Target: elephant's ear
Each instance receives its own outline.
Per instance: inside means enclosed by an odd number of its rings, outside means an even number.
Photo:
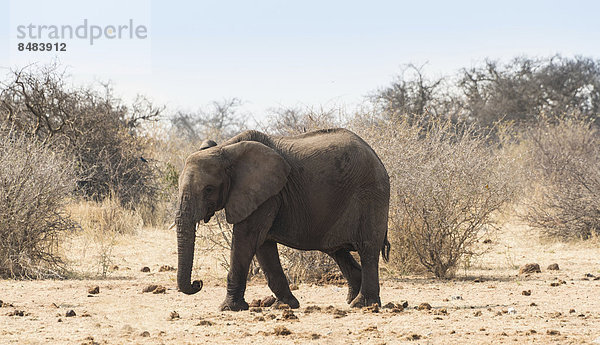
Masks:
[[[223,147],[223,151],[231,161],[231,182],[228,199],[225,205],[227,221],[232,224],[239,223],[250,215],[263,203],[281,190],[285,186],[290,169],[289,165],[282,156],[272,149],[258,142],[250,141],[244,141]]]
[[[201,143],[200,150],[203,150],[217,145],[217,143],[215,141],[208,139],[206,140],[205,140]]]

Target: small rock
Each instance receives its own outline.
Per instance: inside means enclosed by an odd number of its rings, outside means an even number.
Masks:
[[[152,284],[143,288],[142,293],[146,293],[153,292],[161,286],[158,285]]]
[[[492,243],[492,240],[491,239],[487,239],[483,241],[484,244],[488,244]]]
[[[141,272],[148,273],[150,272],[150,268],[146,266],[141,268]]]
[[[549,285],[552,287],[557,287],[561,285],[566,284],[566,281],[562,280],[557,281],[559,282],[553,282]]]
[[[407,340],[412,341],[420,340],[421,338],[422,337],[418,334],[412,334],[408,336],[407,335]]]
[[[276,299],[272,296],[267,296],[261,300],[260,305],[262,307],[270,307],[275,303]]]
[[[159,272],[166,272],[171,271],[175,271],[177,270],[173,267],[169,265],[163,265],[159,268]]]
[[[254,299],[250,302],[252,303],[249,303],[249,307],[260,307],[261,305],[261,300],[259,299]]]
[[[175,311],[172,311],[169,316],[169,320],[173,320],[180,319],[180,315]]]
[[[524,334],[529,335],[537,334],[537,331],[533,329],[531,329]]]
[[[477,278],[472,281],[475,283],[479,283],[484,282],[483,278]]]
[[[557,336],[555,335],[560,335],[561,333],[557,330],[547,330],[546,333],[548,335]]]
[[[317,333],[312,333],[310,337],[311,337],[312,340],[316,340],[321,338],[321,335]]]
[[[535,263],[530,263],[521,267],[519,271],[519,275],[525,274],[536,273],[541,273],[541,270],[539,264]]]
[[[151,292],[154,294],[165,294],[166,292],[166,288],[163,286],[158,286]]]
[[[291,309],[285,309],[287,310],[283,310],[282,317],[282,319],[287,320],[297,320],[298,318]]]
[[[556,263],[552,263],[554,264],[550,264],[547,268],[549,270],[558,270],[560,269],[558,264]]]
[[[214,323],[208,320],[201,320],[200,322],[195,325],[198,326],[213,326],[214,324]]]
[[[74,310],[70,310],[66,312],[65,316],[68,317],[75,317],[76,315],[75,311]]]
[[[274,329],[274,334],[280,336],[286,336],[291,334],[292,332],[287,328],[283,326],[276,326]]]
[[[513,315],[517,313],[515,308],[511,307],[509,307],[507,311],[507,313]]]
[[[555,312],[551,314],[550,317],[554,318],[558,318],[562,316],[562,313],[560,312]]]
[[[454,295],[456,296],[451,296],[451,299],[454,300],[463,300],[462,296],[458,295]]]
[[[530,306],[535,307],[538,305],[534,302],[532,302],[531,304],[530,302]]]
[[[437,309],[433,311],[434,315],[448,315],[447,309],[445,308],[440,308],[442,309]]]
[[[272,314],[268,314],[267,316],[266,314],[266,318],[270,319],[271,320],[276,319],[276,315]]]
[[[24,311],[15,309],[14,311],[8,313],[7,316],[17,316],[22,317],[26,315],[26,313]]]
[[[98,294],[99,294],[100,290],[99,286],[95,286],[88,289],[88,294],[93,294],[91,295]]]
[[[431,310],[432,308],[430,304],[428,303],[422,303],[416,308],[419,310]]]
[[[573,314],[571,313],[576,313],[576,310],[575,309],[571,309],[570,308],[569,313]]]
[[[293,291],[297,290],[299,289],[298,285],[294,284],[293,283],[290,287],[290,290]]]
[[[249,310],[251,312],[260,313],[264,310],[260,307],[250,307]]]
[[[523,292],[522,290],[522,295],[526,296],[530,296],[531,294],[531,290],[524,290]]]
[[[480,311],[476,311],[474,314],[475,317],[478,317],[482,316],[482,312]]]
[[[257,316],[252,320],[255,321],[265,321],[265,318],[262,316]]]
[[[150,337],[150,333],[148,331],[144,331],[139,335],[142,337]]]
[[[408,301],[402,301],[400,304],[404,309],[408,308]]]
[[[119,270],[119,266],[117,265],[115,265],[110,268],[114,271],[118,271]]]

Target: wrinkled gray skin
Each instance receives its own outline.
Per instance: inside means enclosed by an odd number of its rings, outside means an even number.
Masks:
[[[179,207],[176,220],[178,244],[178,289],[186,294],[194,294],[202,288],[202,281],[191,281],[196,223],[202,220],[207,223],[215,212],[224,208],[228,222],[234,224],[229,274],[227,278],[227,294],[220,310],[247,310],[248,306],[244,299],[247,275],[252,258],[256,255],[270,288],[279,301],[297,309],[300,303],[292,294],[281,266],[277,249],[277,243],[301,250],[317,250],[327,253],[336,261],[349,284],[347,300],[354,308],[380,302],[378,267],[380,251],[387,261],[390,247],[387,238],[389,198],[389,178],[384,166],[374,151],[357,135],[345,129],[328,129],[290,137],[273,137],[254,131],[247,131],[220,145],[206,141],[201,150],[189,156],[179,180]],[[360,266],[351,255],[349,251],[357,251],[361,262]]]

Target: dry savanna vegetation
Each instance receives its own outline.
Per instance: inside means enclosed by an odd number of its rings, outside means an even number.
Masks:
[[[273,108],[262,122],[252,123],[240,99],[218,100],[195,112],[175,111],[156,105],[141,95],[129,104],[115,96],[109,83],[91,87],[73,86],[60,65],[30,66],[4,75],[0,91],[0,343],[306,343],[362,343],[369,344],[424,343],[528,343],[587,344],[600,343],[599,263],[600,207],[600,60],[554,56],[549,58],[517,58],[506,63],[490,61],[443,78],[427,78],[424,67],[409,65],[389,86],[373,91],[360,108],[350,112],[341,108]],[[219,212],[208,224],[199,225],[193,276],[203,277],[205,288],[198,294],[190,297],[176,291],[176,234],[170,227],[174,218],[179,174],[186,156],[198,149],[204,139],[221,142],[245,129],[256,129],[275,135],[291,135],[327,127],[347,127],[361,136],[379,154],[388,171],[392,188],[389,220],[390,262],[381,264],[383,306],[352,310],[345,304],[346,284],[333,260],[320,252],[303,252],[279,246],[282,265],[301,307],[298,311],[271,306],[269,289],[256,261],[250,267],[246,297],[252,309],[237,313],[216,311],[224,295],[233,228]]]

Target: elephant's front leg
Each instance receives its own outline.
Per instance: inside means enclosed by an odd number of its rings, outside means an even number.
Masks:
[[[230,267],[227,279],[227,294],[225,300],[219,308],[223,311],[227,310],[236,311],[245,310],[249,309],[248,303],[244,300],[244,296],[249,268],[252,259],[255,254],[257,238],[256,231],[249,231],[245,227],[236,225],[234,228],[232,239],[232,245],[230,257]]]

